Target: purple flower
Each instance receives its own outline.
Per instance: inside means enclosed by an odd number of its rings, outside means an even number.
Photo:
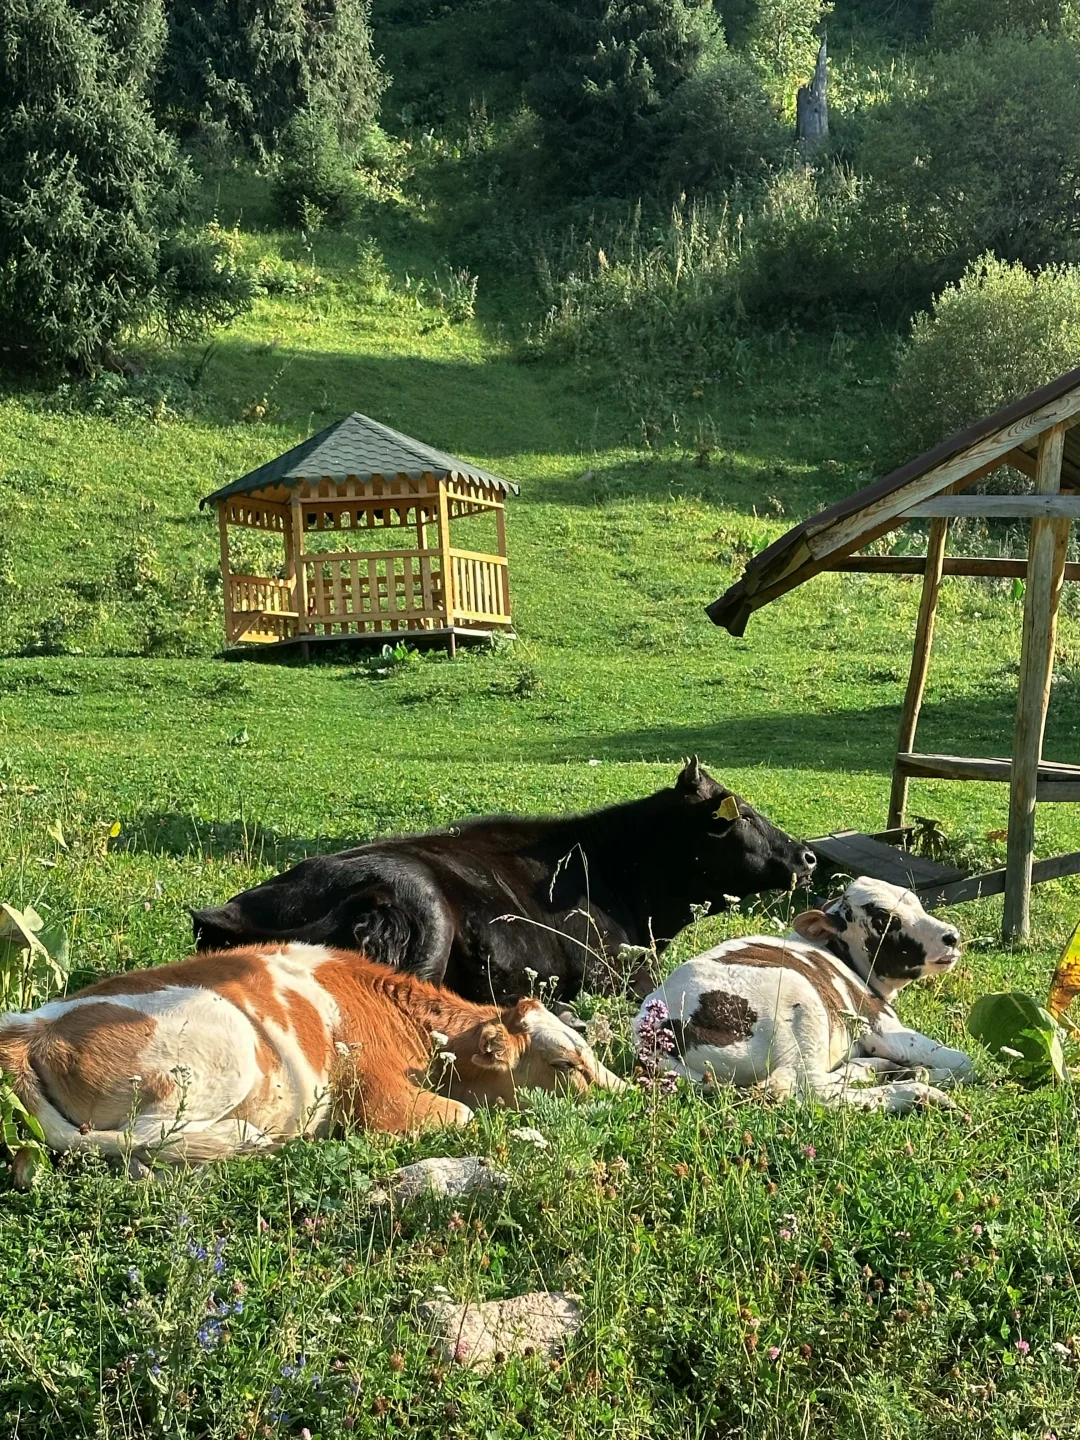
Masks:
[[[237,1299],[232,1306],[233,1313],[238,1315],[243,1313],[244,1304],[242,1299]]]
[[[150,1367],[149,1371],[150,1375],[156,1378],[161,1375],[161,1366],[155,1363]]]
[[[299,1372],[298,1367],[288,1364],[283,1364],[280,1369],[280,1373],[283,1378],[289,1379],[295,1377]]]
[[[209,1351],[215,1347],[220,1337],[220,1322],[215,1320],[209,1320],[197,1332],[197,1339],[200,1346],[204,1351]]]
[[[976,1223],[973,1227],[972,1233],[976,1236],[981,1236],[983,1233],[983,1225]]]
[[[1022,1355],[1027,1355],[1030,1351],[1030,1343],[1021,1338],[1015,1342],[1015,1348],[1018,1353]]]
[[[774,1345],[769,1347],[767,1354],[768,1359],[773,1362],[777,1361],[779,1359],[781,1352],[779,1347]]]
[[[127,1271],[127,1278],[130,1283],[134,1285],[139,1283],[141,1279],[141,1274],[139,1270],[136,1266],[130,1266]]]
[[[811,1143],[802,1148],[803,1155],[812,1161],[816,1156],[816,1148]]]
[[[792,1231],[786,1228],[782,1228],[777,1232],[781,1241],[789,1241],[792,1237]]]
[[[204,1260],[208,1258],[208,1252],[206,1247],[192,1238],[187,1241],[187,1249],[190,1257],[197,1260]]]

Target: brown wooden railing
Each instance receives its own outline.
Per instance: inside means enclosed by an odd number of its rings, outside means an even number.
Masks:
[[[447,623],[438,551],[427,549],[371,552],[341,552],[305,555],[303,563],[308,627],[312,633],[353,633],[432,629]]]
[[[229,641],[272,641],[291,638],[297,634],[298,612],[295,607],[290,583],[282,580],[250,575],[234,574],[229,576],[231,623],[229,627]]]
[[[451,558],[453,583],[453,609],[455,622],[462,619],[502,623],[510,622],[507,571],[507,561],[504,557],[451,548],[449,552]]]

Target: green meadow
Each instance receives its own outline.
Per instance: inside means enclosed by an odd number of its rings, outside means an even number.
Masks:
[[[141,375],[52,390],[7,388],[0,397],[0,895],[67,931],[71,989],[102,973],[182,958],[190,946],[188,907],[218,902],[308,853],[493,811],[556,812],[597,806],[667,785],[690,753],[794,834],[882,826],[918,597],[913,580],[826,575],[758,614],[735,641],[703,614],[755,551],[801,517],[870,480],[893,369],[888,340],[871,333],[753,347],[741,381],[706,385],[650,450],[604,371],[539,360],[521,343],[531,316],[525,297],[480,266],[475,316],[455,319],[437,205],[308,239],[272,230],[264,180],[225,173],[207,178],[205,203],[248,256],[288,281],[207,347],[153,354]],[[520,1146],[498,1112],[460,1133],[291,1145],[281,1155],[135,1185],[91,1159],[62,1159],[26,1194],[0,1192],[0,1417],[11,1437],[262,1436],[633,1437],[1078,1437],[1080,1128],[1072,1089],[1022,1091],[964,1033],[969,1006],[984,991],[1014,987],[1044,997],[1057,954],[1080,914],[1080,885],[1071,880],[1036,890],[1031,947],[1001,951],[999,899],[957,909],[967,953],[953,975],[901,998],[906,1019],[978,1055],[980,1079],[955,1110],[895,1118],[765,1105],[739,1093],[525,1102],[549,1149]],[[478,651],[373,662],[341,648],[311,666],[222,659],[217,524],[198,499],[354,408],[517,481],[508,524],[516,640]],[[919,748],[978,755],[1009,752],[1022,606],[1007,583],[946,580]],[[439,1362],[416,1311],[437,1285],[457,1300],[561,1289],[581,1296],[587,1324],[562,1361],[512,1360],[490,1377]],[[513,1173],[508,1191],[454,1207],[433,1201],[397,1221],[367,1195],[395,1166],[427,1154],[487,1154]],[[1007,797],[1002,786],[913,783],[912,812],[938,821],[951,855],[980,869],[1001,861]],[[1045,754],[1070,761],[1080,748],[1080,604],[1066,598]],[[674,959],[730,934],[783,924],[791,902],[774,896],[685,933]],[[1041,808],[1038,853],[1080,848],[1072,807]],[[612,1018],[611,1062],[628,1073],[627,1002],[590,996],[583,1008]]]

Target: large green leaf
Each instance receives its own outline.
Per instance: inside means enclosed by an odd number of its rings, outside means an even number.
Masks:
[[[982,996],[973,1006],[968,1019],[968,1031],[999,1058],[1004,1061],[1019,1079],[1032,1084],[1064,1080],[1066,1073],[1059,1028],[1050,1013],[1033,998],[1021,992],[995,992]]]

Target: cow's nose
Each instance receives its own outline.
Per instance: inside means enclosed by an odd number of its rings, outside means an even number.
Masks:
[[[814,852],[807,847],[801,853],[800,859],[802,868],[808,872],[812,872],[816,866],[817,862],[817,858]]]
[[[949,931],[942,935],[942,943],[947,947],[951,949],[956,948],[959,944],[960,937],[956,931]]]

